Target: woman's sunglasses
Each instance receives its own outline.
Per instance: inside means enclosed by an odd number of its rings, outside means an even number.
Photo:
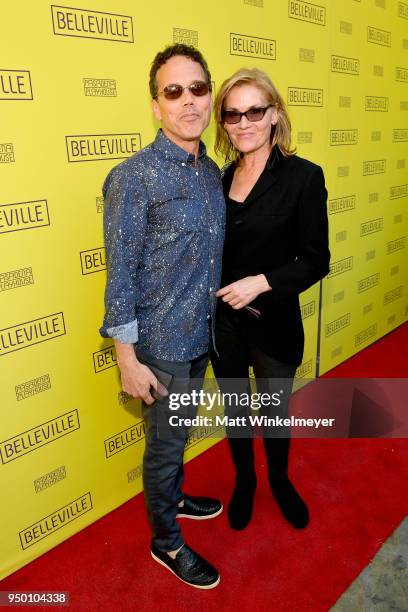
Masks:
[[[242,116],[245,116],[248,121],[253,122],[261,121],[263,118],[266,112],[270,107],[274,106],[272,103],[267,106],[263,107],[252,108],[244,112],[241,112],[233,110],[228,110],[222,111],[221,115],[224,122],[228,124],[236,124],[240,123]]]
[[[209,83],[202,81],[195,81],[188,86],[184,87],[179,84],[171,84],[165,87],[162,91],[158,93],[156,97],[159,95],[164,95],[165,98],[169,100],[174,100],[180,98],[186,88],[195,96],[199,97],[203,96],[212,91],[211,83]]]

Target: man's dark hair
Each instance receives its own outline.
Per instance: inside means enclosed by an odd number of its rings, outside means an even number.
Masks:
[[[211,75],[207,63],[199,50],[192,46],[180,43],[177,43],[167,47],[162,51],[157,53],[151,65],[149,83],[150,92],[153,99],[157,98],[158,88],[156,77],[157,72],[171,57],[178,56],[184,56],[200,64],[205,74],[208,83],[211,83]]]

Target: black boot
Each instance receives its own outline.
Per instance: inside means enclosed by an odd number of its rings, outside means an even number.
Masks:
[[[249,523],[252,516],[254,498],[256,487],[256,477],[254,463],[253,438],[228,438],[230,449],[236,472],[236,484],[228,508],[228,515],[230,527],[236,530],[243,530]]]
[[[268,476],[271,489],[283,515],[288,522],[294,527],[298,529],[304,528],[309,522],[309,512],[307,506],[298,493],[288,477],[287,473],[288,469],[288,461],[290,442],[290,438],[272,438],[264,437],[264,443],[268,466]]]

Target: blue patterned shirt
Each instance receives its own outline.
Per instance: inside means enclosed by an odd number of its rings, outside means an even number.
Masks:
[[[197,165],[195,158],[170,140],[159,130],[154,142],[113,168],[108,175],[103,186],[104,202],[104,231],[108,273],[105,294],[105,317],[100,332],[103,337],[113,337],[123,343],[137,343],[140,348],[156,358],[174,361],[188,361],[206,352],[209,344],[209,320],[213,328],[216,303],[214,293],[220,285],[225,219],[225,206],[219,168],[206,154],[205,145],[200,141]]]

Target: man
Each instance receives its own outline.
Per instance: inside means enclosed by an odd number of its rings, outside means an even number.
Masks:
[[[143,413],[147,423],[146,446],[143,462],[143,478],[146,503],[153,534],[151,549],[152,557],[186,583],[198,588],[213,588],[220,582],[217,570],[184,543],[177,518],[207,519],[217,516],[223,510],[220,502],[211,498],[191,497],[182,493],[184,447],[188,431],[180,426],[170,435],[160,435],[162,420],[170,415],[168,399],[159,379],[162,375],[171,379],[169,393],[189,392],[201,384],[208,362],[209,332],[213,328],[216,300],[214,293],[219,288],[224,228],[224,200],[218,167],[207,155],[200,136],[209,123],[212,109],[211,78],[206,62],[199,51],[187,45],[176,44],[157,54],[150,70],[150,89],[154,115],[161,125],[154,142],[117,166],[109,173],[103,188],[105,203],[104,225],[108,275],[105,296],[105,316],[101,336],[114,338],[123,389],[133,396],[143,400]],[[188,416],[193,415],[194,407],[189,407]]]

